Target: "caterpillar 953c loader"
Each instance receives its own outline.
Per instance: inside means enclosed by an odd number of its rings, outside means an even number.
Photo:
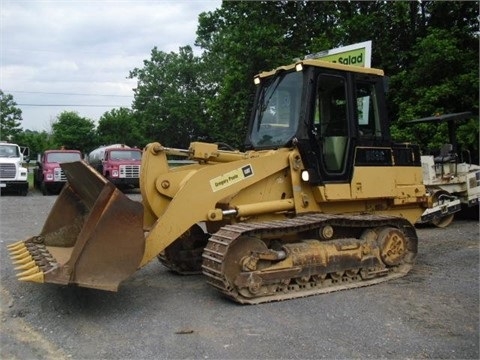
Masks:
[[[237,302],[251,304],[293,298],[374,284],[405,275],[413,265],[417,252],[417,235],[413,225],[428,205],[429,201],[422,179],[419,149],[415,145],[391,143],[384,99],[384,78],[381,70],[347,66],[315,60],[304,60],[256,76],[257,92],[247,136],[245,152],[224,149],[217,144],[194,142],[186,149],[167,148],[158,143],[147,144],[142,158],[140,186],[143,203],[130,200],[84,162],[62,164],[68,181],[53,207],[40,234],[9,246],[21,280],[62,284],[116,291],[120,283],[155,258],[179,273],[203,272],[210,284]],[[193,161],[189,165],[169,168],[168,155],[184,156]]]

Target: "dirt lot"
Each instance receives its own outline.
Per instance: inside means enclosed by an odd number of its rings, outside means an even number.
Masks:
[[[124,283],[118,293],[43,284],[17,282],[5,245],[39,232],[57,196],[46,197],[31,192],[27,197],[0,196],[0,242],[1,270],[0,297],[1,301],[0,358],[5,359],[258,359],[432,358],[479,359],[479,225],[477,220],[457,220],[447,229],[419,227],[419,253],[416,267],[404,278],[369,287],[294,300],[253,306],[241,306],[223,298],[205,283],[202,276],[181,277],[171,273],[154,260]],[[130,195],[137,200],[140,195]]]

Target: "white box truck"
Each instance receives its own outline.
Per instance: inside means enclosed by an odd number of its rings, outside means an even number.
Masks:
[[[29,149],[26,147],[21,147],[16,144],[2,141],[0,144],[0,193],[5,193],[11,191],[19,194],[25,196],[27,195],[29,186],[27,178],[28,173],[28,169],[23,166],[24,161],[28,161]]]

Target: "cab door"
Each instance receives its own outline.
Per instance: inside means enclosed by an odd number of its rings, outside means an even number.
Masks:
[[[317,168],[320,174],[319,178],[324,182],[349,182],[352,173],[353,155],[353,146],[352,135],[354,130],[353,121],[353,116],[354,112],[352,106],[351,87],[347,73],[337,72],[322,72],[317,76],[316,81],[315,97],[314,98],[315,108],[313,112],[313,121],[314,147],[318,163]]]

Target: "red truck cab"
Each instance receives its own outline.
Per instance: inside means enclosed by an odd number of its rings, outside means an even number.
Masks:
[[[96,170],[120,189],[135,188],[139,187],[140,170],[142,153],[141,149],[131,147],[121,144],[112,145],[101,147],[91,152],[88,157],[88,161]]]
[[[61,190],[66,182],[66,178],[64,173],[60,166],[61,163],[78,161],[82,160],[82,155],[80,151],[76,150],[67,150],[61,149],[59,150],[46,150],[43,154],[39,155],[37,162],[37,166],[34,171],[34,186],[42,191],[43,195],[58,194]]]

